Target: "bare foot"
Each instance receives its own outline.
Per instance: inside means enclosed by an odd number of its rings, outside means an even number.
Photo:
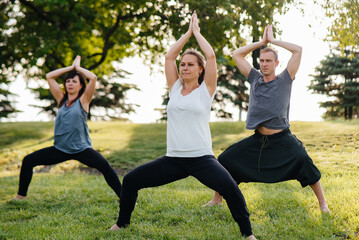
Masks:
[[[257,239],[253,236],[255,235],[251,235],[246,238],[247,239],[255,240]]]
[[[326,204],[322,206],[320,206],[320,207],[323,214],[329,214],[330,212],[330,210]]]
[[[203,207],[207,207],[217,205],[222,205],[222,201],[218,201],[214,199],[213,199],[207,203],[201,206]]]
[[[223,197],[217,192],[215,192],[215,193],[212,200],[202,206],[202,207],[206,207],[216,205],[221,205],[223,200]]]
[[[119,228],[117,224],[114,225],[108,230],[113,231],[120,229],[120,226]]]
[[[16,196],[11,199],[12,200],[22,200],[26,199],[26,196],[24,196],[17,194]]]

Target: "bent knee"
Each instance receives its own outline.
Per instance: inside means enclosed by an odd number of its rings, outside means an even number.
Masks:
[[[136,181],[137,183],[136,179],[137,179],[135,175],[131,174],[131,172],[130,172],[124,176],[122,185],[124,186],[122,187],[129,187],[131,188],[136,187]]]
[[[238,190],[238,184],[231,178],[229,179],[225,178],[227,179],[223,179],[218,182],[219,189],[217,191],[223,196],[232,193],[237,190]]]
[[[32,154],[30,154],[28,155],[23,158],[22,165],[25,166],[34,166],[35,162],[35,160],[32,156]]]
[[[224,153],[220,154],[218,157],[218,162],[227,169],[228,169],[228,157],[226,157],[225,151]]]
[[[102,162],[98,163],[94,166],[89,166],[95,168],[99,171],[104,174],[108,172],[114,172],[114,170],[106,160],[104,161],[100,161]]]

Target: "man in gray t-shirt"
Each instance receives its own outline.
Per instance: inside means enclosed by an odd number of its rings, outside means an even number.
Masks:
[[[247,116],[246,127],[248,129],[254,130],[262,126],[269,129],[281,130],[282,129],[289,128],[289,110],[292,81],[293,81],[287,69],[270,81],[265,82],[262,74],[253,68],[252,68],[247,78],[251,86],[250,88],[249,107]]]
[[[246,124],[246,128],[255,130],[255,134],[240,141],[227,148],[218,158],[219,162],[229,171],[233,178],[237,183],[246,182],[255,182],[274,183],[294,179],[298,180],[303,187],[309,185],[312,189],[318,199],[321,211],[325,213],[329,211],[320,182],[321,173],[313,163],[312,159],[308,155],[303,145],[289,130],[289,121],[288,116],[291,90],[292,84],[300,64],[302,49],[300,46],[290,43],[278,40],[273,37],[272,26],[268,25],[265,29],[262,40],[237,49],[233,54],[236,63],[240,71],[247,79],[251,85],[250,92],[249,107]],[[258,48],[265,46],[267,42],[284,48],[292,53],[292,55],[285,70],[276,77],[275,70],[279,63],[277,54],[272,48],[265,48],[260,51],[260,72],[254,69],[245,58],[251,52]],[[216,192],[214,198],[205,205],[221,204],[223,198]]]

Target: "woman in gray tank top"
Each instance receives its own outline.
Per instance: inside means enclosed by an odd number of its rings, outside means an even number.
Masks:
[[[77,56],[72,66],[61,68],[48,73],[46,76],[52,94],[58,104],[59,110],[55,122],[54,145],[34,152],[26,156],[23,160],[20,173],[19,187],[18,194],[13,198],[19,200],[26,198],[28,189],[33,173],[33,167],[40,165],[51,165],[74,159],[90,167],[95,168],[103,174],[107,183],[111,187],[118,197],[120,197],[121,185],[119,178],[114,170],[103,156],[92,148],[88,127],[86,122],[90,103],[94,93],[97,76],[85,68],[80,67],[81,56]],[[55,80],[65,73],[69,74],[65,77],[64,85],[65,94]],[[87,85],[84,78],[89,79]]]

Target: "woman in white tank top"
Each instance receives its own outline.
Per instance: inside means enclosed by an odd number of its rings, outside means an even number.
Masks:
[[[209,119],[211,106],[217,85],[217,70],[215,53],[205,38],[201,35],[196,14],[194,13],[191,19],[189,30],[171,48],[166,55],[165,62],[165,73],[170,93],[169,94],[170,99],[167,108],[167,151],[166,155],[155,160],[142,165],[132,170],[124,177],[120,202],[120,211],[118,219],[115,225],[111,227],[111,231],[123,228],[130,224],[130,218],[135,206],[138,191],[143,188],[159,186],[191,176],[196,178],[205,185],[212,189],[217,189],[224,194],[233,217],[240,227],[241,233],[249,239],[255,239],[252,233],[249,215],[244,198],[235,182],[225,168],[221,166],[214,156],[212,149],[211,136],[209,126]],[[206,65],[203,57],[198,51],[191,49],[185,51],[181,57],[178,71],[175,61],[185,44],[193,34],[207,59]]]

